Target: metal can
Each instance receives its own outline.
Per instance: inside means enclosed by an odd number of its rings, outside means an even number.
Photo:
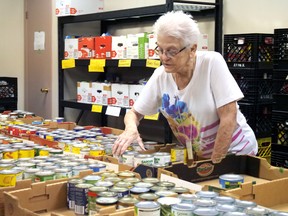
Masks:
[[[244,177],[242,175],[232,174],[225,174],[220,176],[219,177],[219,182],[222,188],[231,189],[231,188],[235,188],[239,187],[240,184],[244,182]]]
[[[129,182],[125,182],[121,181],[119,183],[118,181],[115,185],[115,187],[121,187],[128,188],[132,188],[133,186],[133,184]]]
[[[102,178],[101,177],[96,175],[87,175],[89,176],[85,176],[84,179],[83,177],[84,183],[93,184],[93,185],[98,181]]]
[[[145,193],[147,193],[151,190],[149,188],[141,187],[135,187],[135,186],[130,189],[131,194],[134,194],[135,196]]]
[[[149,183],[156,184],[159,182],[159,179],[152,177],[145,177],[147,178],[143,178],[142,181],[143,182]]]
[[[7,170],[11,169],[16,165],[12,164],[7,164],[9,163],[5,164],[0,163],[0,170]]]
[[[160,191],[156,191],[155,194],[160,197],[176,197],[179,195],[177,193],[170,190],[158,190]]]
[[[116,183],[121,181],[122,179],[118,177],[108,177],[104,180],[109,181],[110,181],[114,184],[116,184]]]
[[[82,148],[83,150],[86,146],[87,148],[87,144],[83,143],[76,143],[72,145],[72,153],[76,154],[80,154]]]
[[[229,204],[217,204],[216,209],[220,214],[221,215],[222,215],[228,212],[234,212],[238,210],[237,206]]]
[[[18,158],[34,158],[34,156],[35,152],[33,148],[27,147],[23,147],[25,148],[22,148],[18,150]]]
[[[67,205],[69,209],[75,209],[75,197],[76,185],[79,184],[83,183],[83,179],[72,179],[67,182]]]
[[[162,187],[166,187],[167,189],[171,189],[175,187],[175,183],[167,181],[160,181],[162,182],[158,182],[157,185],[158,186]]]
[[[187,149],[185,147],[179,146],[177,146],[171,149],[171,162],[182,162],[186,163],[187,161]]]
[[[105,149],[101,147],[94,147],[90,149],[89,154],[91,156],[98,157],[96,156],[101,156],[105,155]]]
[[[35,182],[35,175],[36,173],[42,171],[38,168],[29,168],[25,170],[23,174],[23,179],[31,179],[32,182]]]
[[[49,155],[63,154],[63,150],[61,149],[55,149],[53,148],[49,150]]]
[[[13,159],[17,160],[18,158],[18,151],[19,150],[10,148],[8,149],[3,149],[2,151],[3,155],[3,159]]]
[[[168,166],[171,162],[171,154],[167,152],[156,152],[153,154],[154,158],[154,164]]]
[[[96,201],[97,209],[100,209],[104,207],[111,206],[115,205],[115,207],[118,200],[118,198],[112,197],[99,197],[95,199],[97,200]],[[105,193],[104,191],[103,193]]]
[[[129,182],[133,184],[134,184],[141,181],[140,179],[136,178],[132,177],[134,178],[126,178],[122,180],[125,182]]]
[[[134,156],[138,154],[136,151],[127,151],[123,153],[120,158],[119,157],[121,163],[128,165],[132,167],[134,166]]]
[[[196,191],[196,196],[200,198],[209,199],[213,199],[217,197],[218,195],[219,197],[219,193],[212,191],[198,191],[197,193]]]
[[[178,194],[188,193],[191,191],[187,188],[183,187],[176,187],[172,188],[172,191]]]
[[[106,165],[104,164],[98,163],[94,163],[96,164],[89,164],[88,167],[94,171],[92,172],[101,172],[106,170]]]
[[[112,192],[118,193],[117,194],[119,199],[120,198],[121,198],[129,194],[129,189],[127,188],[117,187],[113,186],[110,190]]]
[[[88,207],[87,209],[88,203],[88,194],[89,188],[93,187],[93,185],[92,184],[80,183],[75,186],[75,208],[74,210],[76,214],[84,215],[88,215]]]
[[[73,167],[72,170],[72,175],[74,176],[78,176],[79,175],[81,171],[87,170],[90,168],[88,166],[84,165],[78,165],[80,166]]]
[[[49,154],[50,148],[45,148],[47,147],[39,149],[39,156],[49,156]]]
[[[20,167],[24,169],[25,170],[29,168],[35,168],[36,166],[36,164],[35,163],[25,162],[20,162],[22,163],[18,163],[17,166],[18,167]]]
[[[172,205],[171,210],[172,215],[177,216],[193,216],[193,212],[196,208],[196,206],[192,204],[183,203],[179,203],[179,204]]]
[[[154,159],[153,155],[149,154],[137,154],[139,155],[135,155],[134,158],[134,167],[136,167],[140,164],[146,165],[150,166],[153,165],[154,161]]]
[[[97,198],[99,193],[102,192],[109,190],[107,189],[109,188],[104,187],[100,187],[94,186],[89,188],[87,196],[88,196],[88,213],[89,215],[93,215],[97,213],[98,213],[98,209],[96,203],[96,198]]]
[[[138,182],[134,184],[135,187],[148,188],[150,188],[154,186],[154,184],[153,183],[143,182]]]
[[[235,199],[231,197],[227,196],[218,196],[213,199],[215,200],[217,204],[226,204],[230,205],[235,203]]]
[[[14,170],[10,169],[12,170],[1,170],[0,173],[0,187],[7,187],[14,186],[16,185],[17,177],[17,176],[19,172],[18,170]]]
[[[55,175],[55,179],[67,178],[71,178],[72,176],[72,169],[71,169],[67,167],[68,168],[58,168],[54,169]]]
[[[147,201],[155,201],[160,197],[154,193],[143,193],[139,195],[140,200]]]
[[[160,216],[160,207],[159,203],[151,201],[141,201],[137,203],[136,203],[134,207],[135,216],[144,216],[149,215],[156,216]]]
[[[246,208],[251,207],[256,207],[257,205],[256,203],[252,201],[240,200],[236,199],[235,201],[235,205],[237,206],[239,211],[244,211]]]
[[[118,200],[118,209],[121,209],[134,206],[135,204],[139,202],[139,200],[137,198],[129,196],[125,196],[127,197],[123,197]]]
[[[100,180],[96,182],[95,185],[96,186],[110,188],[114,185],[114,183],[110,181],[104,180]]]
[[[198,216],[216,216],[220,215],[218,211],[216,209],[212,208],[207,208],[201,207],[203,208],[197,208],[193,211],[193,215]]]
[[[205,199],[198,198],[200,199],[196,199],[193,204],[198,207],[201,208],[199,207],[207,208],[216,207],[217,204],[215,200],[211,199],[207,199],[203,198]]]
[[[190,194],[186,193],[188,194],[182,194],[178,196],[181,200],[181,203],[184,203],[193,204],[194,202],[197,198],[198,197],[194,194]]]
[[[123,171],[118,173],[118,177],[123,178],[121,179],[127,178],[131,178],[135,177],[135,173],[134,173],[130,171]]]
[[[55,172],[53,171],[41,171],[36,173],[35,174],[35,182],[40,182],[50,180],[54,180],[55,178]]]

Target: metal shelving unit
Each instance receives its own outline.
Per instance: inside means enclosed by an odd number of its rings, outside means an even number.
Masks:
[[[58,60],[59,81],[58,85],[59,89],[59,116],[64,116],[65,108],[70,108],[82,110],[77,118],[76,123],[79,121],[84,111],[91,111],[91,104],[87,104],[77,103],[76,99],[64,99],[64,74],[61,65],[61,61],[63,60],[64,52],[64,27],[68,24],[73,24],[100,21],[100,28],[101,32],[106,32],[108,26],[114,24],[114,26],[116,21],[123,24],[139,21],[149,21],[154,22],[160,16],[166,12],[174,10],[182,10],[191,13],[196,20],[200,19],[202,17],[213,17],[215,22],[215,51],[222,53],[222,37],[223,33],[222,28],[223,4],[223,0],[217,0],[213,3],[209,2],[197,1],[166,0],[166,4],[145,7],[106,12],[77,16],[58,17],[58,32],[59,62]],[[164,141],[168,143],[172,141],[172,135],[169,129],[168,124],[164,119],[165,135]],[[131,67],[145,67],[146,60],[136,60],[132,59]],[[76,60],[76,67],[87,66],[89,65],[89,60]],[[116,60],[106,60],[106,67],[117,67],[118,61]],[[106,125],[105,115],[102,111],[102,125]],[[121,114],[124,115],[126,109],[122,109]],[[103,106],[103,111],[105,111],[107,107]],[[161,117],[160,120],[165,118]]]

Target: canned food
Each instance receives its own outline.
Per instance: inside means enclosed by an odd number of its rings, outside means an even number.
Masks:
[[[119,182],[118,182],[114,185],[117,187],[132,188],[133,186],[133,184],[129,182],[125,182],[121,181]]]
[[[209,199],[213,199],[217,197],[218,195],[219,197],[219,193],[212,191],[198,191],[197,193],[196,191],[196,196],[200,198]]]
[[[119,177],[123,179],[124,178],[130,178],[135,177],[135,173],[134,173],[130,171],[121,171],[123,172],[119,172],[118,175]]]
[[[4,149],[2,150],[3,158],[4,159],[13,159],[17,160],[18,158],[18,151],[19,150],[10,148],[8,149]]]
[[[119,176],[115,173],[111,172],[103,172],[101,175],[101,177],[106,178],[111,177],[115,177]]]
[[[160,197],[154,193],[143,193],[139,195],[139,198],[144,201],[155,201]]]
[[[61,149],[55,149],[53,148],[49,150],[49,155],[63,154],[63,150]]]
[[[198,197],[194,194],[190,194],[186,193],[188,194],[182,194],[177,197],[180,198],[182,204],[183,203],[193,204],[194,202],[197,198]]]
[[[240,200],[236,199],[235,202],[235,204],[238,208],[238,210],[243,211],[247,208],[250,207],[256,207],[257,205],[256,203],[252,201]]]
[[[128,188],[116,187],[115,186],[111,188],[110,191],[113,192],[117,193],[119,199],[120,198],[121,198],[129,194],[129,190]]]
[[[227,212],[234,212],[238,210],[237,206],[229,204],[217,204],[216,209],[221,215],[222,215]]]
[[[87,209],[88,203],[88,194],[89,188],[93,187],[93,185],[92,184],[80,183],[75,186],[75,208],[74,210],[76,214],[84,215],[88,215],[88,207]]]
[[[23,179],[31,179],[32,182],[35,182],[35,175],[36,173],[42,171],[38,168],[29,168],[25,170],[23,174]]]
[[[133,184],[138,183],[136,182],[140,182],[140,179],[136,178],[126,178],[122,180],[125,182],[129,182]]]
[[[23,168],[25,170],[29,168],[35,168],[36,166],[36,164],[35,163],[25,162],[20,162],[22,163],[18,163],[17,166],[18,167]]]
[[[182,162],[186,163],[187,161],[187,149],[184,147],[180,146],[176,146],[176,147],[171,149],[171,162]]]
[[[143,177],[142,182],[156,184],[159,182],[159,179],[151,177],[146,177],[148,178],[144,178]]]
[[[193,215],[198,216],[218,216],[219,214],[219,213],[216,209],[210,208],[197,208],[193,211]]]
[[[115,184],[113,182],[105,180],[100,180],[96,182],[95,185],[96,186],[97,186],[103,187],[110,188]]]
[[[144,193],[147,193],[151,190],[149,188],[141,187],[132,187],[130,190],[131,193],[137,195]]]
[[[50,148],[43,148],[39,149],[39,156],[49,156],[49,154]]]
[[[172,205],[171,209],[172,215],[177,216],[193,216],[193,212],[196,208],[196,206],[192,204],[183,203],[179,203],[179,204]]]
[[[244,177],[240,175],[234,174],[225,174],[220,176],[219,177],[219,182],[222,188],[231,189],[231,188],[235,188],[239,187],[240,184],[244,182]]]
[[[94,184],[101,179],[101,177],[96,175],[89,175],[83,178],[84,182],[90,184]]]
[[[72,179],[67,182],[67,205],[69,209],[75,209],[75,197],[76,185],[79,184],[83,183],[83,179]]]
[[[178,198],[174,197],[162,197],[158,199],[157,202],[160,203],[161,209],[161,215],[171,215],[171,209],[172,205],[175,205],[180,203],[182,201]]]
[[[231,197],[227,196],[218,196],[213,199],[215,200],[217,204],[233,204],[235,201],[235,199]]]
[[[155,194],[160,197],[176,197],[179,195],[177,193],[170,190],[158,190],[160,191],[156,191]]]
[[[191,191],[187,188],[181,187],[176,187],[172,188],[172,191],[178,194],[188,193]]]
[[[104,164],[98,163],[94,163],[96,164],[89,164],[88,167],[94,171],[92,172],[101,172],[106,170],[106,165]]]
[[[144,144],[145,149],[150,150],[154,150],[156,145],[159,144],[155,141],[146,141],[142,144]]]
[[[167,187],[159,186],[157,186],[157,185],[152,187],[151,186],[150,191],[154,193],[158,191],[168,190],[168,188]]]
[[[50,180],[54,180],[55,178],[55,172],[53,171],[41,171],[36,173],[35,174],[35,182],[40,182]]]
[[[116,183],[121,181],[122,179],[118,177],[109,177],[105,178],[106,181],[110,181],[114,184],[116,184]]]
[[[153,154],[154,158],[154,164],[168,166],[171,162],[171,154],[167,152],[156,152]]]
[[[56,168],[55,170],[54,168],[55,175],[55,179],[67,178],[71,178],[72,176],[72,169],[68,168]]]
[[[96,200],[97,208],[100,209],[103,207],[111,206],[116,205],[116,204],[118,200],[118,198],[112,197],[100,197],[96,198]]]
[[[112,197],[117,199],[118,201],[118,194],[116,192],[108,191],[103,191],[105,192],[101,192],[97,195],[99,195],[99,197]]]
[[[139,202],[139,200],[137,198],[129,196],[125,196],[127,197],[123,197],[118,200],[118,209],[121,209],[134,206],[135,204]]]
[[[89,188],[87,196],[88,196],[88,209],[89,215],[93,215],[97,213],[98,213],[98,209],[96,205],[96,198],[97,198],[99,193],[102,192],[107,191],[107,188],[105,187],[100,187],[94,186]]]
[[[12,164],[0,164],[0,170],[7,170],[11,169],[16,165]]]
[[[17,175],[19,175],[19,170],[14,170],[10,169],[12,170],[1,170],[0,173],[0,187],[6,187],[15,186],[16,184],[17,179]]]
[[[157,185],[158,186],[165,187],[169,189],[171,189],[175,187],[175,183],[167,181],[160,181],[162,182],[158,182]]]
[[[72,175],[74,176],[78,176],[79,175],[81,171],[87,170],[90,168],[88,166],[84,165],[78,165],[80,166],[73,167],[72,170]]]
[[[91,156],[98,157],[96,156],[101,156],[105,155],[105,149],[101,147],[93,147],[95,148],[91,148],[89,152],[89,155]]]
[[[194,201],[194,205],[198,207],[204,207],[206,208],[211,207],[215,207],[217,204],[215,200],[209,199],[200,199],[202,198],[198,199]]]
[[[160,216],[160,207],[159,203],[151,201],[139,201],[141,202],[136,203],[134,207],[134,211],[136,216],[145,216],[147,215]]]
[[[134,165],[134,156],[138,154],[136,151],[127,151],[125,152],[121,155],[120,159],[122,163],[133,167]]]
[[[23,148],[22,148],[18,150],[18,158],[34,158],[34,156],[35,152],[33,148],[27,147]]]
[[[137,154],[139,155],[135,155],[134,158],[134,167],[136,167],[140,164],[146,165],[150,166],[153,165],[154,161],[154,159],[153,155],[147,154]]]
[[[145,182],[138,182],[134,184],[135,187],[148,188],[152,188],[150,187],[154,186],[154,184]]]

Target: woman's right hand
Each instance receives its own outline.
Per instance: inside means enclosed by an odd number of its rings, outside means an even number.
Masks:
[[[115,141],[112,150],[113,155],[119,156],[123,154],[129,146],[132,143],[137,142],[141,148],[141,149],[145,151],[145,148],[142,139],[139,134],[137,130],[132,130],[126,129],[123,133],[119,135],[117,139]]]

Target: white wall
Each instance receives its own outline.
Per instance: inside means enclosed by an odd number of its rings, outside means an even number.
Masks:
[[[0,0],[0,5],[1,10],[0,17],[0,31],[1,29],[0,38],[0,76],[18,77],[18,108],[23,110],[24,104],[24,39],[24,0]]]
[[[274,28],[288,28],[288,16],[285,14],[288,7],[288,0],[282,0],[224,0],[223,25],[223,34],[238,33],[273,33]],[[24,40],[24,0],[0,0],[1,9],[0,18],[1,38],[0,47],[0,76],[17,76],[19,84],[18,87],[18,105],[19,109],[23,109],[24,105]],[[162,3],[166,0],[127,0],[123,1],[115,0],[105,0],[105,6],[107,10],[115,10],[119,8],[126,8],[138,6],[149,6],[149,5]],[[214,21],[199,21],[199,25],[202,32],[210,35],[209,43],[211,48],[214,43],[213,39],[214,25]],[[55,71],[53,73],[53,86],[57,89],[57,73],[57,57],[58,57],[56,41],[57,41],[57,22],[54,20],[54,27],[53,31],[55,32],[54,39],[55,42],[53,59],[55,60],[53,67]],[[53,115],[56,116],[58,100],[58,94],[54,95]]]

